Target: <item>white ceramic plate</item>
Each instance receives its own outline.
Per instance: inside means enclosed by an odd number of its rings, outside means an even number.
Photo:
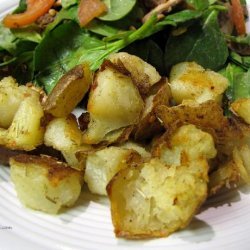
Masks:
[[[0,166],[0,250],[34,250],[52,250],[61,249],[65,250],[74,249],[106,249],[111,250],[130,249],[142,249],[179,250],[210,249],[245,250],[250,249],[250,194],[249,196],[250,189],[245,187],[238,191],[230,191],[212,199],[203,207],[201,212],[197,215],[188,228],[163,239],[159,239],[139,241],[128,241],[114,238],[109,207],[109,203],[107,199],[92,195],[84,190],[78,203],[75,207],[58,216],[51,216],[30,210],[22,206],[19,202],[9,177],[9,168]],[[17,1],[0,0],[0,13],[5,14],[16,5]]]

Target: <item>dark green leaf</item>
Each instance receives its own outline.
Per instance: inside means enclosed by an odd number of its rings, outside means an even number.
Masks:
[[[55,20],[47,26],[45,31],[44,34],[45,36],[49,32],[55,28],[62,22],[65,20],[72,20],[78,22],[77,13],[77,6],[73,6],[67,9],[63,9],[57,13]]]
[[[19,82],[17,83],[24,84],[28,82],[31,82],[33,78],[34,67],[33,66],[33,51],[29,51],[22,53],[11,65],[10,63],[11,72],[12,76]]]
[[[197,10],[202,10],[206,9],[209,5],[209,1],[207,0],[187,0],[187,3]]]
[[[41,35],[40,35],[38,27],[34,25],[31,25],[23,28],[13,29],[11,31],[17,39],[18,38],[25,40],[31,41],[37,43],[39,43],[42,39]]]
[[[135,55],[141,58],[142,59],[155,67],[159,73],[163,74],[165,73],[164,64],[164,54],[160,47],[153,41],[153,40],[149,39],[148,40],[144,40],[138,41],[125,48],[123,51],[125,51],[133,55]]]
[[[103,0],[103,1],[106,5],[108,9],[107,13],[99,17],[99,19],[107,21],[115,21],[120,19],[127,15],[133,8],[135,6],[136,2],[136,0],[128,0],[124,1],[118,0]]]
[[[230,55],[230,60],[241,67],[242,68],[246,70],[248,70],[250,67],[250,56],[241,56],[238,54],[234,52],[231,52]]]
[[[94,33],[98,34],[102,36],[108,37],[117,35],[117,33],[123,32],[123,31],[119,29],[112,26],[106,22],[104,22],[96,19],[92,21],[86,28],[87,29]]]
[[[217,70],[221,68],[225,63],[227,59],[228,55],[228,49],[224,37],[220,31],[217,19],[217,12],[213,10],[204,21],[202,25],[197,22],[193,25],[187,29],[185,33],[178,36],[171,36],[166,46],[165,55],[165,63],[167,68],[169,68],[175,64],[185,61],[194,61],[206,68],[209,68],[213,70]]]
[[[80,28],[76,23],[72,22],[68,22],[59,26],[47,34],[46,36],[38,46],[35,51],[35,70],[39,73],[36,78],[40,84],[45,86],[46,91],[51,91],[57,81],[65,72],[69,70],[72,64],[72,60],[75,64],[79,64],[77,61],[80,54],[87,50],[91,49],[98,46],[103,45],[103,42],[92,36],[83,29]]]
[[[25,11],[27,7],[26,0],[20,0],[19,5],[14,11],[13,13],[18,14],[16,13],[21,13]]]

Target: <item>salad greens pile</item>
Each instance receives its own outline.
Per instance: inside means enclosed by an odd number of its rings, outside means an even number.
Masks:
[[[203,0],[186,0],[160,19],[154,14],[143,24],[141,20],[149,10],[142,1],[130,0],[125,1],[113,0],[104,0],[109,12],[93,20],[87,27],[80,27],[77,15],[79,0],[61,0],[62,4],[53,21],[42,28],[36,23],[23,28],[9,29],[0,24],[0,75],[11,74],[21,83],[25,83],[31,81],[42,87],[49,93],[57,83],[60,77],[73,67],[84,62],[88,63],[93,71],[97,70],[103,61],[109,54],[120,51],[125,51],[137,55],[157,68],[162,75],[167,75],[170,69],[174,64],[185,61],[195,61],[204,67],[220,72],[230,80],[230,87],[226,94],[230,101],[242,97],[250,97],[250,36],[237,36],[234,30],[225,33],[221,27],[228,22],[227,18],[229,1]],[[26,11],[26,0],[20,0],[19,7],[13,12],[18,13]]]

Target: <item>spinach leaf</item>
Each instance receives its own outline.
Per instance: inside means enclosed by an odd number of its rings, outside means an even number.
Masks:
[[[77,6],[72,6],[72,7],[65,9],[61,9],[56,16],[55,20],[47,26],[44,32],[44,35],[46,35],[52,30],[55,28],[61,23],[65,20],[72,20],[76,22],[78,22],[77,13]]]
[[[42,38],[39,32],[38,27],[35,26],[35,25],[31,25],[23,28],[13,29],[11,31],[15,37],[21,39],[34,42],[37,43],[41,42]]]
[[[203,1],[199,0],[187,0],[186,2],[194,8],[198,10],[202,10],[206,9],[209,5],[210,4],[208,0],[201,0]]]
[[[4,27],[2,23],[0,23],[0,48],[7,51],[11,54],[13,54],[16,48],[16,38],[8,28]]]
[[[24,84],[28,82],[32,81],[33,77],[34,68],[33,63],[34,63],[33,58],[33,51],[26,51],[19,55],[14,62],[10,64],[10,68],[12,76],[21,84]]]
[[[58,80],[65,72],[69,70],[73,62],[76,65],[81,62],[77,62],[78,58],[79,51],[83,52],[90,49],[105,44],[95,37],[90,35],[86,30],[82,29],[75,23],[71,21],[60,25],[56,28],[47,34],[40,44],[39,44],[35,50],[35,57],[34,61],[35,71],[40,73],[36,77],[37,82],[45,87],[46,91],[50,92],[53,87]]]
[[[188,19],[185,13],[182,17],[182,13],[170,15],[158,23],[155,15],[153,16],[137,30],[126,32],[118,40],[110,42],[105,42],[99,39],[95,35],[90,33],[86,30],[80,28],[74,21],[63,23],[48,33],[37,47],[35,51],[35,70],[36,74],[35,78],[37,83],[42,86],[44,86],[46,91],[49,92],[53,89],[59,78],[67,71],[76,65],[84,62],[89,63],[92,70],[97,70],[105,58],[110,54],[119,51],[135,41],[144,39],[165,28],[166,25],[177,25],[191,18],[193,11],[191,11]],[[154,55],[154,60],[156,60],[156,55]]]
[[[170,36],[165,49],[165,64],[168,69],[175,64],[185,61],[194,61],[206,68],[217,70],[221,68],[225,63],[227,59],[228,55],[228,50],[226,42],[224,37],[219,28],[217,17],[218,13],[217,11],[212,11],[206,18],[201,25],[197,22],[189,27],[185,33],[178,36]]]
[[[105,37],[109,37],[117,35],[118,33],[125,32],[121,30],[110,25],[106,22],[101,21],[97,19],[94,20],[85,28],[92,32],[100,35]]]
[[[229,41],[237,43],[246,45],[250,45],[250,34],[249,34],[245,36],[236,36],[226,35],[226,39]]]
[[[229,57],[232,62],[239,66],[243,69],[248,70],[250,67],[250,56],[241,56],[238,54],[234,52],[231,52]]]
[[[19,5],[14,11],[13,13],[17,14],[20,13],[24,12],[26,10],[27,6],[26,0],[20,0]]]
[[[226,68],[221,71],[220,73],[226,77],[229,81],[230,85],[226,92],[226,95],[229,101],[232,102],[240,98],[250,98],[250,70],[246,71],[244,70],[240,67],[234,64],[230,63],[229,63]]]
[[[67,8],[78,3],[78,1],[76,0],[61,0],[61,3],[63,8]]]
[[[107,21],[113,21],[118,20],[124,17],[125,16],[132,10],[136,3],[136,0],[128,0],[124,1],[118,0],[103,0],[103,1],[106,5],[108,9],[107,13],[99,17],[99,19]]]
[[[135,55],[141,58],[142,59],[155,67],[159,73],[163,74],[165,73],[164,58],[164,54],[160,47],[159,47],[157,43],[150,39],[143,40],[139,41],[138,41],[130,45],[123,50],[124,51],[129,53],[130,54]]]

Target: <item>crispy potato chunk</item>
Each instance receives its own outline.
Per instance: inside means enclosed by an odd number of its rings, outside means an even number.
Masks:
[[[165,141],[157,146],[159,147],[154,150],[153,154],[161,159],[165,163],[169,165],[177,165],[175,166],[186,164],[189,162],[194,161],[202,157],[206,159],[211,159],[215,157],[217,152],[215,148],[214,143],[212,136],[208,133],[204,132],[193,125],[185,125],[176,130],[176,131],[168,142]]]
[[[162,237],[167,236],[177,230],[185,227],[189,222],[198,209],[205,200],[207,192],[207,176],[208,166],[206,160],[198,160],[189,165],[176,167],[172,166],[170,167],[164,164],[158,159],[153,159],[148,162],[142,164],[136,167],[132,167],[121,170],[110,182],[107,189],[111,204],[112,219],[115,229],[116,237],[135,238]]]
[[[11,77],[4,77],[0,82],[0,127],[3,128],[7,129],[11,124],[15,114],[16,113],[21,102],[24,98],[24,96],[25,92],[23,88],[19,88],[18,85],[15,80]]]
[[[44,105],[44,110],[49,113],[56,117],[63,117],[69,115],[73,111],[76,106],[82,99],[89,89],[90,85],[92,81],[92,74],[90,70],[89,66],[84,64],[85,65],[79,65],[75,67],[68,72],[62,77],[54,88],[49,95]]]
[[[130,77],[123,74],[118,71],[109,64],[104,64],[102,69],[97,74],[93,85],[91,89],[87,108],[90,115],[90,122],[83,136],[83,141],[88,144],[96,144],[101,142],[108,133],[138,123],[144,106],[143,101],[136,87],[133,83]]]
[[[24,97],[20,103],[11,123],[8,129],[0,129],[0,144],[12,149],[27,150],[27,151],[35,149],[39,145],[43,143],[44,128],[43,128],[41,123],[43,118],[44,114],[39,98],[39,93],[26,87],[22,87],[26,90]]]
[[[43,157],[28,155],[18,155],[10,159],[11,173],[11,178],[14,184],[19,199],[25,206],[48,213],[54,214],[59,212],[62,207],[72,207],[80,195],[82,180],[82,173],[72,169],[65,164],[57,161],[56,159],[49,157]]]
[[[249,184],[250,182],[250,150],[249,146],[245,144],[245,145],[239,147],[235,147],[233,151],[231,159],[229,160],[225,163],[218,167],[219,168],[215,171],[210,174],[209,178],[209,196],[211,196],[217,193],[222,189],[225,187],[230,188],[238,186],[242,184]]]
[[[143,95],[147,94],[151,86],[160,81],[161,77],[154,67],[141,59],[137,56],[131,55],[125,52],[120,52],[118,53],[112,54],[109,58],[110,61],[117,67],[122,71],[130,74],[133,81],[135,83],[139,90],[142,95]]]
[[[115,228],[115,232],[118,237],[135,238],[160,237],[167,236],[173,232],[186,226],[196,212],[207,196],[208,166],[207,159],[213,158],[216,154],[216,152],[211,135],[198,129],[193,125],[186,125],[178,129],[174,135],[170,138],[170,142],[159,145],[158,154],[158,158],[153,158],[143,163],[137,163],[137,167],[131,166],[122,170],[112,179],[107,188],[108,193],[111,203],[112,218]]]
[[[221,103],[223,93],[227,88],[229,84],[227,79],[218,73],[214,72],[210,70],[206,70],[195,62],[184,62],[176,65],[171,69],[170,76],[170,86],[173,96],[173,97],[177,104],[181,103],[185,100],[194,100],[200,103],[205,102],[209,100],[214,100],[219,103]]]
[[[82,133],[78,126],[76,118],[74,115],[70,114],[68,117],[56,118],[49,122],[49,124],[47,125],[44,137],[44,143],[46,146],[50,146],[62,153],[67,163],[72,167],[79,170],[83,170],[85,166],[76,157],[76,152],[81,151],[87,151],[91,149],[91,146],[83,144]]]
[[[232,112],[236,115],[240,117],[248,124],[250,124],[250,98],[243,98],[235,101],[230,105],[231,109]]]
[[[106,187],[109,182],[118,171],[126,167],[129,163],[141,158],[135,151],[112,146],[89,154],[87,158],[86,165],[84,180],[88,184],[89,190],[93,193],[101,195],[107,195],[106,191]]]
[[[167,131],[167,134],[171,134],[179,127],[185,124],[193,124],[199,128],[211,134],[215,141],[217,148],[218,148],[225,153],[230,155],[234,146],[238,143],[235,139],[237,137],[239,142],[244,136],[243,132],[239,125],[241,125],[236,121],[228,118],[223,115],[223,109],[214,101],[209,101],[200,104],[194,103],[187,105],[180,105],[172,107],[160,106],[156,108],[156,112],[157,116],[162,122]]]
[[[155,110],[157,106],[164,105],[169,106],[169,104],[171,96],[169,87],[167,83],[166,81],[153,96],[152,94],[145,99],[145,107],[143,112],[142,117],[136,128],[134,132],[134,136],[136,140],[142,140],[151,138],[156,134],[162,132],[162,126],[155,114]]]

